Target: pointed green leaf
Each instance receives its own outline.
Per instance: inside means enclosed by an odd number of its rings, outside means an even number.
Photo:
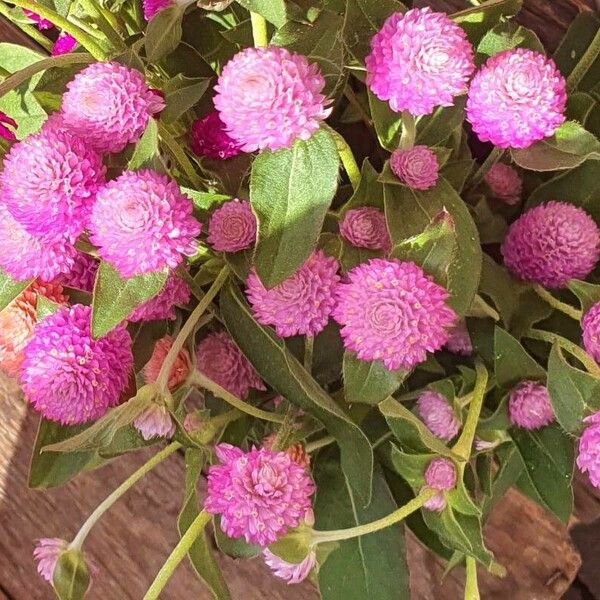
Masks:
[[[145,36],[145,42],[146,54],[148,61],[155,63],[175,50],[181,41],[182,35],[182,23],[185,10],[185,5],[177,3],[161,10],[152,18],[148,24]]]
[[[585,314],[592,306],[600,301],[600,285],[578,280],[571,280],[568,284],[568,288],[576,295],[580,302],[583,314]]]
[[[77,550],[67,550],[60,555],[55,567],[53,577],[53,586],[56,594],[59,600],[83,600],[90,585],[90,576],[82,552]]]
[[[39,321],[50,315],[55,313],[61,306],[61,305],[49,299],[42,295],[38,295],[36,303],[36,312],[37,320]]]
[[[158,153],[158,126],[155,119],[149,118],[146,128],[142,136],[135,146],[133,154],[128,164],[128,169],[132,170],[136,170],[148,164]]]
[[[485,34],[489,30],[505,19],[514,16],[520,11],[522,4],[522,0],[490,0],[481,5],[472,7],[453,14],[451,18],[457,23],[466,31],[470,41],[476,46]]]
[[[0,311],[7,307],[13,300],[33,282],[33,280],[17,281],[13,279],[6,273],[0,269]]]
[[[348,201],[340,211],[340,217],[343,217],[348,210],[365,206],[369,206],[383,210],[384,206],[383,195],[383,184],[378,181],[379,174],[372,166],[367,158],[362,164],[361,173],[361,178],[358,186]]]
[[[531,30],[509,21],[506,21],[499,24],[485,34],[477,48],[477,53],[482,55],[486,58],[494,55],[500,52],[517,48],[526,48],[545,54],[545,50],[537,35]]]
[[[496,326],[494,338],[494,356],[495,374],[498,385],[504,388],[509,388],[523,380],[534,380],[543,381],[546,376],[546,372],[514,337],[504,330]]]
[[[168,123],[172,123],[176,121],[187,111],[195,106],[208,90],[212,80],[211,78],[189,78],[179,74],[177,77],[171,80],[165,90],[165,107],[160,114],[161,121]]]
[[[268,21],[278,28],[283,26],[288,19],[286,5],[284,0],[237,0],[241,5],[249,11],[254,12],[262,16]]]
[[[456,129],[461,127],[465,117],[464,111],[466,102],[466,96],[456,98],[454,104],[449,107],[439,107],[435,109],[431,115],[424,116],[418,119],[417,124],[417,132],[416,143],[423,144],[431,147],[441,143],[449,138]]]

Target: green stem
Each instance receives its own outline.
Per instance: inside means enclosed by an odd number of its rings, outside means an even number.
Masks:
[[[481,182],[485,176],[489,171],[502,157],[505,151],[503,148],[494,147],[486,159],[472,177],[468,185],[473,188]]]
[[[373,124],[371,119],[368,113],[364,108],[356,96],[350,84],[346,84],[344,91],[345,96],[349,102],[355,109],[367,127],[372,128]]]
[[[186,556],[191,547],[211,519],[211,515],[202,510],[191,524],[173,550],[159,571],[142,600],[157,600],[161,592],[173,574],[176,568]]]
[[[70,545],[70,548],[80,550],[85,539],[93,527],[106,511],[138,481],[150,471],[169,456],[183,446],[177,442],[173,442],[155,455],[128,478],[107,497],[92,513],[84,523]]]
[[[464,600],[480,600],[477,576],[476,563],[474,557],[466,556],[466,579],[464,591]]]
[[[254,44],[257,47],[266,47],[268,44],[268,39],[267,24],[265,18],[258,14],[253,12],[250,13],[251,18],[251,22]]]
[[[274,451],[284,450],[289,447],[293,432],[297,411],[294,405],[288,402],[286,413],[285,411],[284,421],[277,432],[272,446]]]
[[[348,176],[353,189],[356,190],[360,184],[361,176],[361,171],[356,161],[351,148],[342,136],[332,128],[328,126],[326,127],[333,137],[343,166]]]
[[[541,286],[537,284],[533,284],[533,289],[544,301],[555,309],[560,311],[579,322],[583,317],[582,311],[576,309],[568,304],[562,302],[555,298],[551,293]]]
[[[178,164],[195,189],[199,189],[202,187],[202,183],[195,170],[194,166],[185,153],[182,147],[172,135],[164,123],[159,120],[158,123],[159,135]]]
[[[573,92],[590,68],[596,59],[600,50],[600,30],[599,30],[575,67],[567,78],[567,88],[569,92]]]
[[[107,39],[117,51],[122,51],[127,48],[117,28],[117,24],[114,15],[99,5],[93,0],[79,0],[81,5],[89,15],[95,19],[98,27]]]
[[[393,437],[393,433],[390,431],[388,431],[376,440],[372,445],[373,450],[374,450]]]
[[[403,150],[408,150],[414,147],[416,136],[416,121],[414,116],[409,111],[403,111],[401,116],[402,122],[402,131],[399,148]]]
[[[306,444],[305,449],[307,453],[311,453],[321,448],[331,444],[336,441],[334,437],[329,435],[322,438]]]
[[[2,2],[0,2],[0,14],[17,26],[20,30],[42,47],[49,53],[52,51],[53,43],[37,29],[37,27],[27,24],[18,22],[13,20],[7,6]]]
[[[310,336],[306,336],[304,342],[304,367],[309,374],[312,372],[313,359],[314,349],[314,337]]]

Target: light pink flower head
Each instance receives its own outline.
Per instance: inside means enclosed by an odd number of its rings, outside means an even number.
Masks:
[[[506,267],[522,280],[538,283],[549,288],[560,288],[565,286],[571,278],[584,279],[593,270],[600,256],[600,232],[595,222],[583,209],[566,202],[551,201],[526,211],[511,225],[503,242],[501,249]]]
[[[12,146],[3,162],[3,170],[0,176],[0,192],[2,201],[16,220],[31,234],[56,239],[67,237],[72,240],[82,232],[87,222],[97,189],[104,182],[105,170],[100,155],[89,148],[86,142],[66,132],[53,128],[43,129],[38,134],[32,135]]]
[[[432,12],[430,8],[416,8],[403,13],[394,13],[385,22],[382,28],[371,40],[371,52],[365,59],[367,71],[367,85],[380,100],[388,101],[391,109],[397,112],[407,111],[416,116],[429,114],[438,106],[453,106],[455,96],[465,93],[467,89],[467,82],[474,70],[473,51],[464,31],[444,13]]]
[[[388,253],[391,248],[391,239],[387,227],[384,213],[379,209],[372,207],[360,207],[346,212],[343,219],[340,224],[340,233],[343,238],[354,246],[374,250],[383,250]]]
[[[418,145],[410,149],[404,150],[399,148],[393,152],[390,158],[390,166],[395,175],[400,179],[400,181],[412,189],[421,190],[426,190],[435,186],[438,180],[439,172],[439,165],[437,157],[433,151],[426,146]]]
[[[196,351],[197,367],[199,371],[228,391],[243,400],[248,396],[250,389],[265,390],[265,385],[252,365],[242,353],[229,334],[224,331],[210,333],[199,343]]]
[[[347,281],[338,285],[337,294],[337,305],[332,315],[342,326],[341,333],[346,348],[355,352],[359,359],[368,361],[381,360],[389,370],[401,368],[409,369],[426,360],[427,352],[434,352],[442,347],[448,339],[448,330],[456,320],[456,314],[446,303],[448,291],[437,284],[414,263],[397,260],[373,259],[356,267],[349,272]]]
[[[145,21],[150,21],[159,11],[175,4],[174,0],[143,0],[143,12]]]
[[[305,579],[306,579],[316,564],[316,552],[311,550],[305,559],[301,562],[296,564],[287,562],[271,552],[267,547],[263,551],[263,557],[265,562],[270,568],[274,575],[286,581],[288,585],[301,583]]]
[[[244,537],[248,543],[268,546],[286,534],[289,529],[297,527],[311,508],[310,496],[314,493],[314,485],[306,470],[295,462],[284,452],[275,452],[262,448],[244,452],[240,449],[227,444],[221,444],[215,447],[216,456],[221,464],[211,466],[208,473],[208,487],[204,507],[207,512],[220,515],[221,528],[231,538]]]
[[[586,426],[581,435],[578,446],[578,453],[576,461],[578,467],[582,473],[588,473],[589,479],[593,486],[600,489],[600,412],[597,412],[583,419]]]
[[[173,338],[167,335],[156,342],[152,355],[150,359],[143,369],[143,373],[146,383],[154,383],[157,379],[166,357],[173,344]],[[191,369],[191,359],[188,350],[183,348],[178,354],[169,374],[168,387],[172,390],[185,381],[189,374]]]
[[[445,441],[449,441],[456,436],[460,428],[460,423],[448,401],[442,394],[429,390],[422,392],[417,401],[417,412],[429,430],[437,437]]]
[[[34,559],[37,563],[37,570],[39,575],[46,581],[51,584],[53,583],[53,576],[56,565],[60,557],[68,548],[68,542],[59,538],[40,538],[37,542],[33,552]]]
[[[146,302],[137,307],[129,316],[127,320],[131,322],[159,320],[175,320],[177,316],[174,308],[179,305],[185,305],[189,302],[191,294],[190,288],[187,282],[171,271],[164,286],[158,294]]]
[[[142,135],[150,117],[164,108],[164,102],[162,97],[149,88],[140,72],[115,62],[96,62],[80,71],[68,85],[63,97],[61,110],[65,127],[83,139],[91,146],[101,152],[119,153],[128,144],[138,141]]]
[[[517,204],[521,198],[523,183],[519,173],[512,166],[502,163],[495,163],[484,177],[485,182],[489,188],[493,198],[500,200],[509,205]]]
[[[582,339],[585,350],[600,364],[600,302],[596,302],[585,314],[582,321]]]
[[[329,116],[331,109],[325,108],[328,102],[322,92],[326,84],[317,64],[312,64],[303,56],[279,47],[261,48],[247,48],[237,54],[224,66],[215,89],[214,105],[217,109],[229,135],[241,145],[241,149],[247,152],[266,149],[275,150],[290,147],[296,139],[307,140],[318,130],[322,121]]]
[[[239,144],[229,136],[225,129],[225,126],[220,117],[218,111],[212,111],[203,117],[193,122],[191,130],[191,147],[194,153],[199,156],[204,156],[218,160],[222,160],[234,157],[241,153],[241,149]]]
[[[168,177],[149,170],[142,170],[135,172],[126,171],[116,179],[111,181],[98,192],[90,223],[90,239],[99,249],[98,254],[117,269],[124,278],[146,273],[160,271],[166,267],[175,268],[181,263],[184,255],[193,255],[196,249],[195,237],[200,233],[201,226],[192,215],[192,201],[182,194],[176,182]]]
[[[294,274],[281,283],[270,289],[266,289],[253,268],[247,280],[247,296],[252,307],[253,314],[260,324],[274,326],[279,337],[288,337],[296,335],[305,335],[314,336],[324,329],[335,304],[334,291],[340,279],[338,272],[339,265],[336,259],[325,255],[321,250],[316,250],[309,258]]]
[[[119,326],[95,341],[91,335],[91,308],[82,304],[60,309],[37,324],[33,337],[25,349],[25,358],[20,372],[25,396],[35,409],[48,419],[63,424],[85,423],[102,417],[109,408],[118,404],[121,394],[127,386],[133,363],[130,335],[123,326]]]
[[[473,346],[465,322],[461,321],[448,331],[449,336],[444,348],[452,353],[465,356],[470,356],[473,352]]]
[[[545,385],[534,381],[523,381],[516,386],[510,393],[508,403],[509,418],[512,424],[518,427],[529,430],[536,430],[551,424],[555,418],[551,402],[548,391]]]
[[[17,127],[16,121],[4,113],[0,111],[0,137],[8,141],[16,141],[16,136],[14,132]]]
[[[142,436],[144,440],[149,440],[156,437],[165,438],[169,438],[173,436],[176,430],[176,426],[168,410],[163,406],[153,403],[133,421],[133,425],[139,432]]]
[[[94,285],[97,271],[99,266],[99,262],[91,256],[85,253],[78,251],[74,259],[74,263],[69,271],[61,274],[57,277],[57,281],[66,287],[74,288],[88,292],[92,292]]]
[[[565,119],[564,115],[567,97],[565,80],[553,61],[542,54],[523,48],[517,48],[499,53],[491,57],[478,72],[472,80],[468,94],[467,109],[467,117],[479,139],[483,141],[488,141],[501,148],[526,148],[535,142],[552,135]]]
[[[424,508],[434,511],[440,511],[444,509],[447,503],[443,492],[451,490],[456,486],[457,478],[456,468],[453,462],[446,458],[436,458],[429,463],[425,473],[425,480],[428,487],[440,492],[432,497],[424,503]]]
[[[214,211],[210,218],[207,242],[217,251],[232,252],[237,252],[253,246],[256,240],[257,222],[249,202],[235,199],[223,204]]]
[[[52,29],[54,26],[52,22],[42,17],[35,12],[27,9],[22,10],[28,18],[32,20],[36,24],[38,29],[41,31]]]
[[[77,45],[77,41],[74,37],[67,33],[63,31],[59,35],[52,48],[51,55],[56,56],[60,55],[67,54],[73,51]]]

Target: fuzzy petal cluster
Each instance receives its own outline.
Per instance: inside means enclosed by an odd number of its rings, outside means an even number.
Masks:
[[[397,112],[407,111],[416,116],[430,114],[437,106],[453,106],[455,96],[466,93],[468,80],[475,68],[472,48],[463,29],[455,23],[444,13],[432,12],[430,8],[408,10],[405,14],[395,12],[385,22],[382,28],[371,40],[371,52],[366,58],[367,84],[373,93],[381,100],[389,102],[391,109]]]
[[[593,357],[596,362],[600,363],[600,302],[593,305],[585,314],[582,321],[582,339],[585,350]]]
[[[99,266],[99,262],[91,256],[82,252],[78,252],[74,258],[74,263],[69,271],[61,274],[57,277],[57,281],[64,286],[73,288],[89,292],[93,291],[96,274]]]
[[[201,225],[193,216],[191,200],[180,192],[177,183],[168,177],[149,170],[142,170],[135,172],[127,171],[99,190],[92,212],[90,224],[90,239],[99,249],[98,254],[117,269],[123,277],[132,277],[140,274],[159,271],[166,267],[175,268],[181,263],[183,255],[193,255],[196,249],[195,237],[200,233]]]
[[[191,129],[191,147],[194,153],[199,156],[204,156],[218,160],[222,160],[234,157],[241,153],[241,147],[237,142],[228,135],[224,124],[219,115],[218,111],[213,111],[194,122]]]
[[[389,370],[401,368],[409,369],[426,360],[427,352],[437,351],[447,342],[449,330],[456,319],[456,314],[446,303],[448,291],[437,284],[414,263],[397,260],[373,259],[368,262],[357,266],[348,273],[347,281],[339,285],[337,291],[337,305],[332,315],[342,326],[341,332],[346,348],[355,352],[359,359],[368,361],[381,360]]]
[[[436,154],[429,148],[423,145],[418,145],[406,150],[400,149],[395,150],[390,157],[390,167],[399,180],[412,189],[419,190],[426,190],[435,186],[438,180],[439,172],[439,165]]]
[[[60,55],[67,54],[73,51],[77,45],[77,41],[74,37],[67,33],[63,31],[59,35],[52,48],[51,55],[56,56]]]
[[[215,210],[211,216],[209,223],[207,242],[217,251],[230,252],[236,252],[252,247],[256,240],[257,222],[249,202],[236,199],[225,203]]]
[[[566,202],[551,201],[528,210],[511,225],[503,242],[501,249],[506,267],[522,280],[534,282],[549,288],[563,288],[571,278],[584,279],[593,270],[600,256],[600,231],[592,218],[582,209]]]
[[[159,11],[175,4],[174,0],[143,0],[143,12],[145,21],[150,21]]]
[[[286,534],[289,529],[297,527],[311,508],[311,496],[316,488],[306,470],[295,462],[284,452],[275,452],[262,448],[245,452],[228,444],[221,444],[215,447],[216,455],[221,464],[211,466],[208,473],[208,487],[204,507],[207,512],[220,515],[221,528],[231,538],[244,537],[248,543],[253,543],[264,547],[273,543]]]
[[[460,428],[460,423],[448,401],[442,394],[430,390],[426,390],[420,395],[417,401],[417,412],[429,430],[437,437],[445,441],[449,441],[456,436]]]
[[[446,458],[436,458],[429,463],[425,473],[425,480],[428,487],[440,492],[432,497],[424,503],[424,508],[434,511],[442,511],[446,506],[446,501],[443,492],[453,489],[456,485],[457,477],[456,468],[453,462]]]
[[[143,369],[143,373],[146,383],[154,383],[157,379],[163,363],[167,355],[173,344],[173,338],[167,335],[156,342],[152,355],[150,359]],[[192,362],[189,353],[184,347],[178,354],[169,375],[168,384],[169,389],[173,389],[185,381],[190,372]]]
[[[274,150],[290,147],[296,139],[307,140],[318,130],[322,121],[329,116],[331,109],[325,107],[329,103],[322,93],[325,86],[325,80],[316,64],[312,64],[303,56],[279,47],[248,48],[238,53],[224,66],[215,89],[214,103],[230,137],[240,144],[242,150],[248,152],[267,149]]]
[[[474,77],[469,90],[467,105],[467,117],[479,139],[483,141],[488,141],[501,148],[526,148],[535,142],[552,135],[565,119],[564,115],[567,97],[565,80],[553,61],[542,54],[523,48],[518,48],[498,53],[490,58]]]
[[[16,136],[14,132],[17,127],[16,121],[4,113],[0,111],[0,138],[10,141],[16,141]]]
[[[597,412],[584,419],[586,426],[581,435],[578,446],[577,465],[582,473],[588,473],[589,479],[593,486],[600,489],[600,412]]]
[[[96,62],[80,71],[67,86],[67,90],[63,96],[61,111],[65,126],[98,151],[114,153],[119,152],[128,144],[138,141],[142,135],[151,116],[161,111],[164,106],[163,99],[147,86],[143,76],[140,72],[115,62]]]
[[[354,246],[374,250],[383,250],[388,253],[391,248],[391,240],[387,226],[384,213],[379,209],[372,207],[360,207],[346,212],[343,219],[340,224],[340,234],[345,240]]]
[[[260,324],[274,326],[279,337],[288,337],[296,335],[316,335],[325,328],[335,304],[335,289],[340,280],[338,273],[339,266],[337,260],[324,254],[321,250],[316,250],[309,258],[294,274],[281,283],[270,289],[266,289],[253,268],[247,280],[247,295],[255,317]]]
[[[512,424],[518,427],[529,430],[536,430],[551,424],[555,418],[550,398],[546,386],[535,381],[523,381],[516,386],[510,393],[508,403],[509,418]]]
[[[185,305],[190,301],[191,291],[187,282],[174,273],[170,273],[162,290],[155,296],[135,309],[127,319],[132,322],[159,320],[172,320],[176,319],[175,307],[178,305]]]
[[[85,423],[103,416],[109,408],[118,404],[120,396],[126,387],[133,364],[130,335],[123,326],[118,326],[105,336],[95,340],[91,336],[91,308],[82,304],[60,309],[36,325],[33,338],[25,348],[25,357],[21,370],[24,394],[33,407],[48,419],[63,424]]]
[[[464,356],[470,356],[473,352],[473,347],[468,330],[464,321],[462,321],[449,330],[449,336],[444,348],[452,353]]]
[[[280,578],[286,581],[288,585],[299,583],[306,579],[316,564],[316,551],[311,551],[305,559],[300,563],[289,563],[271,552],[267,547],[263,551],[263,557],[265,562],[270,568],[275,576]]]
[[[265,390],[266,388],[253,366],[243,354],[228,333],[222,331],[209,334],[198,344],[196,354],[198,370],[206,376],[239,398],[244,399],[248,396],[250,389]]]
[[[59,538],[40,538],[37,542],[33,552],[34,559],[37,563],[37,572],[44,580],[51,584],[53,583],[53,576],[56,565],[60,557],[68,548],[68,542]]]
[[[52,239],[67,237],[72,240],[82,232],[87,223],[97,189],[104,182],[105,170],[100,154],[89,148],[86,142],[65,131],[50,126],[14,145],[4,159],[2,172],[0,176],[0,198],[14,218],[31,234]]]
[[[149,440],[156,437],[165,438],[169,438],[173,436],[176,430],[176,426],[168,410],[163,406],[153,403],[140,415],[133,421],[133,425],[140,433],[145,440]]]
[[[502,163],[495,163],[485,176],[484,180],[488,187],[493,197],[509,205],[514,205],[518,203],[521,198],[523,183],[519,173],[512,166]]]

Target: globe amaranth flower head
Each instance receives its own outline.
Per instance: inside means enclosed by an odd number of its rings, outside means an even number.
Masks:
[[[275,576],[286,581],[288,585],[297,584],[306,579],[316,564],[316,553],[313,549],[301,563],[290,563],[282,559],[273,553],[266,547],[263,551],[263,559],[272,571]]]
[[[456,436],[460,428],[460,423],[448,401],[442,394],[431,390],[426,390],[420,394],[416,405],[419,416],[423,421],[429,430],[437,437],[445,441],[449,441]]]
[[[60,538],[40,538],[37,542],[32,555],[37,563],[37,572],[44,580],[51,584],[53,583],[53,576],[56,565],[60,557],[68,548],[68,542]]]
[[[324,329],[335,304],[334,291],[340,279],[338,272],[339,265],[336,259],[327,256],[320,250],[316,250],[308,259],[293,275],[271,289],[265,288],[254,269],[249,274],[246,293],[257,321],[264,325],[273,325],[279,337],[288,337],[296,335],[305,335],[314,336]]]
[[[535,381],[523,381],[512,389],[509,395],[508,405],[509,417],[512,424],[518,427],[529,430],[536,430],[551,424],[555,418],[549,394],[545,385]]]
[[[78,251],[74,258],[74,263],[68,272],[62,273],[57,277],[57,281],[64,286],[73,288],[89,292],[93,291],[97,271],[99,266],[99,262],[91,256],[83,252]]]
[[[416,116],[429,114],[438,106],[453,106],[455,96],[466,93],[468,80],[475,68],[472,48],[464,31],[444,13],[432,12],[430,8],[416,8],[403,13],[393,13],[385,22],[382,28],[371,40],[371,52],[365,59],[368,87],[380,100],[387,101],[395,112],[407,111]]]
[[[0,137],[8,141],[16,141],[16,136],[14,131],[17,127],[16,121],[4,113],[0,111]]]
[[[484,180],[490,191],[493,198],[500,200],[509,205],[517,204],[521,198],[523,183],[519,173],[512,166],[502,163],[495,163],[484,177]]]
[[[73,51],[77,45],[77,41],[74,37],[67,33],[63,31],[59,35],[52,48],[51,55],[56,56],[67,54]]]
[[[433,511],[441,511],[445,508],[447,504],[444,492],[454,489],[457,481],[457,474],[455,465],[450,459],[444,458],[436,458],[429,463],[425,472],[425,478],[426,486],[440,492],[433,496],[424,503],[424,508]]]
[[[339,226],[341,236],[348,242],[354,246],[374,250],[382,250],[387,253],[391,248],[391,239],[387,227],[384,213],[376,208],[367,206],[348,210],[345,214]]]
[[[582,321],[582,339],[585,350],[593,357],[596,362],[600,363],[600,302],[593,305],[585,314]]]
[[[305,57],[279,47],[248,48],[238,53],[224,66],[215,89],[214,105],[217,109],[229,135],[247,152],[266,149],[275,150],[290,147],[296,139],[307,140],[319,129],[321,122],[329,116],[331,109],[325,107],[328,102],[322,92],[326,82],[317,65],[309,63]]]
[[[231,252],[236,252],[252,247],[256,240],[257,222],[249,202],[235,199],[225,203],[216,209],[210,217],[207,241],[216,251]]]
[[[534,282],[549,288],[563,288],[571,278],[584,279],[594,269],[600,254],[600,232],[595,222],[583,209],[566,202],[551,201],[526,211],[510,227],[502,244],[501,250],[506,267],[522,280]]]
[[[196,350],[197,368],[203,374],[237,397],[244,399],[248,396],[250,389],[265,390],[265,385],[252,365],[242,353],[229,334],[224,331],[209,333],[198,345]]]
[[[142,74],[138,71],[115,62],[97,62],[83,69],[68,84],[62,99],[61,111],[65,127],[82,138],[98,151],[114,153],[122,151],[127,144],[138,141],[142,135],[151,116],[161,111],[164,106],[163,98],[148,87]]]
[[[200,233],[201,226],[193,216],[191,200],[180,192],[177,183],[168,177],[148,169],[135,172],[126,171],[98,191],[90,222],[90,240],[99,248],[98,255],[111,264],[126,278],[145,273],[160,271],[166,267],[175,268],[181,263],[183,255],[193,255],[196,249],[195,237]]]
[[[166,357],[173,344],[173,338],[167,335],[156,342],[151,357],[142,370],[146,383],[154,383],[157,379]],[[169,374],[168,387],[171,391],[186,380],[191,370],[192,362],[188,350],[184,347],[178,354]]]
[[[220,444],[215,447],[215,454],[221,464],[210,466],[208,473],[208,487],[204,507],[207,512],[220,515],[221,529],[231,538],[244,537],[247,542],[265,547],[273,543],[286,534],[289,529],[297,527],[311,509],[311,496],[315,490],[314,485],[306,470],[295,462],[284,452],[276,452],[262,448],[245,452],[228,444]]]
[[[191,294],[191,290],[187,282],[171,271],[164,286],[160,292],[154,297],[137,307],[129,316],[127,320],[131,322],[159,320],[172,320],[176,319],[175,307],[178,305],[185,305],[189,302]]]
[[[2,172],[0,176],[0,198],[12,215],[30,234],[51,239],[68,238],[71,242],[82,232],[87,223],[97,189],[104,182],[105,168],[98,153],[90,149],[84,141],[55,127],[51,127],[14,144],[4,159]]]
[[[469,90],[467,104],[467,118],[481,141],[488,141],[501,148],[526,148],[535,142],[552,135],[564,121],[567,96],[565,80],[553,61],[542,54],[528,49],[519,48],[497,53],[489,59],[473,78]]]
[[[426,190],[435,186],[438,180],[439,172],[439,165],[436,154],[429,148],[423,145],[417,145],[410,149],[398,149],[393,152],[390,158],[390,167],[399,180],[410,188],[417,190]]]
[[[448,331],[449,336],[444,348],[452,353],[465,356],[470,356],[473,352],[473,348],[469,333],[464,320],[462,320]]]
[[[585,427],[579,440],[578,449],[578,453],[576,461],[578,467],[582,473],[588,473],[589,479],[593,486],[600,489],[600,412],[597,412],[584,419]]]
[[[356,353],[359,359],[368,361],[381,360],[389,370],[401,368],[409,369],[426,360],[427,352],[433,352],[440,349],[448,340],[448,331],[456,319],[456,314],[446,303],[448,291],[437,284],[414,263],[397,260],[373,259],[354,268],[348,273],[347,281],[337,285],[337,304],[332,315],[342,326],[341,333],[346,348]]]
[[[166,407],[153,403],[147,408],[133,421],[133,425],[146,441],[157,437],[164,438],[169,438],[173,436],[176,430],[176,425]]]
[[[212,111],[203,117],[198,119],[192,124],[191,133],[191,147],[194,153],[199,156],[204,156],[218,160],[222,160],[234,157],[241,153],[241,145],[229,136],[219,115],[218,111]]]
[[[133,363],[130,335],[123,326],[119,326],[104,336],[96,340],[91,337],[91,308],[82,304],[60,309],[37,324],[32,339],[24,350],[25,356],[21,370],[21,378],[25,396],[35,409],[48,419],[63,424],[85,423],[103,416],[109,408],[118,404],[121,394],[127,386]]]

